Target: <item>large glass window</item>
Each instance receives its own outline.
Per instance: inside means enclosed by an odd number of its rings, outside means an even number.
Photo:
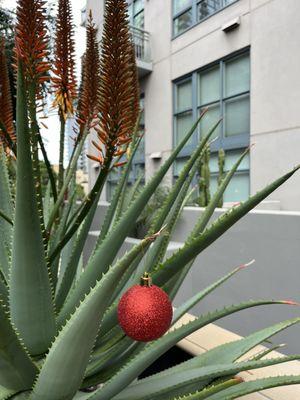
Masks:
[[[144,29],[144,0],[128,0],[128,11],[130,24],[135,27],[139,29]]]
[[[185,136],[193,121],[193,117],[192,85],[192,80],[193,79],[189,78],[177,84],[175,88],[175,124],[176,142],[178,142]],[[191,138],[187,145],[187,146],[191,146],[193,138],[192,140]]]
[[[214,141],[211,145],[211,185],[212,193],[217,184],[217,174],[214,170],[217,165],[217,153],[220,148],[224,149],[226,153],[226,169],[229,170],[234,161],[249,144],[250,134],[250,65],[249,52],[245,51],[233,56],[228,57],[200,70],[181,80],[176,81],[174,85],[174,139],[175,145],[183,138],[204,109],[208,110],[199,125],[198,129],[180,154],[174,172],[175,179],[178,175],[180,168],[184,163],[185,159],[191,154],[201,137],[207,134],[222,116],[221,122],[213,134]],[[225,201],[237,201],[244,200],[249,194],[249,159],[248,164],[243,163],[240,167],[225,195]]]
[[[175,36],[183,32],[192,26],[212,15],[224,8],[238,0],[173,0],[173,32]]]

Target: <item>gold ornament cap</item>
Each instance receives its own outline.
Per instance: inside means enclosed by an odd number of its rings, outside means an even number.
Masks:
[[[147,272],[145,272],[143,276],[141,278],[141,283],[140,281],[141,286],[146,287],[150,287],[152,284],[152,280],[151,275]]]

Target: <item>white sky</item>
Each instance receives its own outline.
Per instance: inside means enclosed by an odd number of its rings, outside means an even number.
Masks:
[[[46,145],[49,159],[52,164],[58,164],[59,150],[59,122],[57,116],[50,116],[45,122],[49,129],[42,128],[41,131],[43,137]],[[84,6],[86,4],[86,0],[71,0],[73,10],[74,22],[76,26],[75,31],[76,52],[77,64],[77,69],[78,81],[80,76],[80,58],[84,51],[85,47],[85,29],[80,26],[81,16],[81,10]],[[17,0],[3,0],[2,6],[6,8],[10,8],[14,9],[16,6]],[[57,1],[53,2],[57,4]]]

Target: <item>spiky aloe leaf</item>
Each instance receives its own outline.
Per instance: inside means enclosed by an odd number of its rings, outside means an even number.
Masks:
[[[85,375],[85,377],[89,377],[96,374],[101,370],[102,370],[116,357],[121,354],[125,351],[134,343],[133,340],[128,337],[124,337],[121,341],[119,341],[116,345],[109,349],[105,352],[96,354],[98,355],[93,354],[92,359],[87,368]]]
[[[46,192],[45,194],[43,203],[44,217],[45,224],[47,224],[48,223],[51,207],[53,207],[53,199],[51,196],[51,184],[49,180],[46,188]]]
[[[35,190],[34,183],[29,131],[28,126],[28,118],[25,99],[26,93],[21,62],[19,62],[18,75],[17,104],[17,127],[18,147],[17,170],[16,199],[16,208],[14,224],[13,247],[12,263],[11,267],[9,300],[12,321],[21,335],[30,354],[40,354],[46,352],[55,334],[55,321],[51,290],[46,261]]]
[[[97,249],[94,255],[90,260],[76,287],[70,295],[65,305],[60,314],[60,321],[64,321],[89,289],[113,261],[117,253],[124,241],[132,226],[132,224],[137,218],[160,183],[174,161],[197,127],[201,119],[201,115],[186,136],[180,143],[169,157],[129,208],[123,217]]]
[[[70,242],[71,246],[71,253],[66,265],[66,267],[63,271],[63,275],[58,289],[56,294],[55,301],[58,312],[62,307],[76,276],[77,267],[88,235],[90,230],[91,226],[98,204],[98,198],[94,203],[84,221],[78,233],[77,237],[74,238],[74,242],[71,240],[67,245],[67,247]],[[64,250],[67,248],[65,246]]]
[[[61,330],[51,347],[41,368],[41,371],[34,386],[33,393],[30,397],[31,400],[35,400],[39,399],[48,400],[70,398],[74,396],[83,379],[84,375],[103,315],[109,302],[109,295],[115,284],[136,256],[147,243],[154,240],[155,236],[145,238],[138,246],[136,246],[108,271],[90,292],[81,303]]]
[[[232,179],[233,176],[237,170],[241,163],[245,157],[249,152],[250,148],[248,148],[242,154],[223,180],[221,184],[218,188],[216,192],[211,199],[209,203],[202,214],[194,228],[189,238],[191,238],[203,232],[220,201],[224,193]]]
[[[293,385],[300,384],[300,376],[290,375],[292,376],[279,376],[261,379],[259,379],[252,381],[240,383],[239,385],[231,387],[221,391],[218,393],[211,396],[207,397],[208,400],[232,400],[242,396],[271,388],[276,388],[274,387]],[[193,400],[197,400],[197,396],[191,399]]]
[[[38,370],[23,346],[10,322],[8,313],[1,299],[0,301],[0,351],[1,355],[0,360],[0,385],[6,388],[18,391],[20,390],[29,389],[33,383]]]
[[[201,154],[207,146],[210,138],[220,123],[220,119],[210,130],[207,135],[203,138],[194,152],[184,166],[174,186],[165,200],[161,208],[155,217],[150,230],[156,231],[164,222],[179,194],[192,168],[199,158],[200,158]],[[205,113],[201,115],[205,115]]]
[[[233,166],[231,170],[227,174],[225,178],[211,199],[208,205],[203,212],[200,217],[194,228],[189,236],[188,241],[194,237],[202,232],[206,226],[224,193],[234,174],[242,161],[249,151],[248,148],[241,156]],[[183,271],[176,274],[164,285],[164,289],[169,295],[173,299],[176,295],[181,285],[187,274],[192,267],[194,263],[194,258],[184,267]]]
[[[140,120],[140,116],[136,123],[134,132],[132,142],[130,146],[130,155],[125,166],[116,188],[105,216],[104,221],[101,227],[101,231],[96,244],[96,248],[98,247],[107,234],[112,224],[114,219],[116,216],[116,212],[119,204],[123,199],[125,192],[126,183],[127,183],[131,168],[133,160],[137,150],[140,143],[140,139],[138,139],[138,131]]]
[[[161,355],[167,351],[179,341],[195,331],[219,319],[234,313],[249,308],[269,304],[287,304],[283,301],[251,301],[227,307],[221,310],[218,310],[203,316],[169,333],[156,341],[149,344],[121,370],[113,376],[111,380],[107,382],[104,386],[93,393],[89,398],[93,400],[109,400],[112,398],[132,382],[144,370]]]
[[[283,348],[286,345],[282,344],[278,344],[280,345],[275,345],[269,348],[267,348],[261,351],[256,353],[255,355],[250,358],[250,360],[259,360],[264,358],[271,353]]]
[[[299,360],[300,356],[296,355],[294,356],[278,357],[273,359],[235,363],[223,364],[216,364],[212,366],[207,366],[178,372],[168,376],[168,377],[159,378],[157,377],[150,380],[143,379],[132,385],[115,397],[116,400],[170,400],[183,390],[189,391],[188,386],[191,384],[223,377],[235,375],[243,371],[262,368],[296,360]]]
[[[159,267],[157,271],[153,275],[153,281],[158,285],[162,285],[168,281],[174,274],[179,271],[205,249],[216,240],[238,221],[257,205],[291,177],[300,167],[299,165],[291,171],[276,180],[243,203],[238,206],[231,209],[220,217],[208,228],[200,235],[192,238],[186,242],[184,246],[163,263]]]
[[[193,306],[197,304],[217,288],[228,280],[234,275],[242,270],[247,266],[250,264],[243,264],[232,271],[206,288],[195,295],[193,296],[175,310],[173,317],[172,324],[176,323],[180,318],[190,310]]]
[[[75,173],[77,166],[78,159],[82,152],[83,146],[88,133],[86,130],[80,139],[76,148],[73,156],[67,169],[66,174],[65,180],[51,211],[47,225],[47,230],[50,231],[52,226],[54,222],[60,207],[64,200],[65,194],[72,179]]]
[[[256,332],[246,337],[239,340],[221,345],[206,352],[190,360],[175,367],[173,367],[172,372],[179,370],[183,370],[186,368],[193,368],[199,366],[213,365],[223,363],[229,363],[235,361],[259,344],[268,339],[272,336],[291,326],[300,322],[300,318],[295,318],[274,325]],[[199,390],[207,386],[210,382],[208,381],[197,385],[197,389]],[[172,371],[168,370],[161,373],[162,375],[170,373]]]
[[[136,342],[124,352],[122,354],[118,354],[115,358],[110,360],[105,366],[105,367],[95,374],[85,379],[82,384],[82,388],[85,388],[107,382],[113,376],[127,363],[130,358],[135,356],[146,344],[140,342]]]
[[[10,220],[13,216],[13,210],[10,187],[8,174],[7,167],[7,161],[3,147],[0,144],[0,205],[0,209]],[[10,223],[4,219],[0,217],[0,234],[1,238],[0,243],[0,267],[2,272],[7,280],[9,275],[9,263],[11,250],[12,234],[12,227]]]
[[[12,390],[5,387],[0,386],[0,400],[6,400],[10,398],[15,394],[16,394],[17,391],[16,390]]]
[[[191,391],[189,394],[174,398],[171,400],[202,400],[206,399],[213,394],[220,392],[220,391],[236,385],[241,383],[241,379],[239,377],[235,377],[235,378],[227,380],[226,381],[203,389],[203,390],[195,392]]]
[[[65,234],[67,224],[70,214],[75,207],[76,192],[75,191],[75,179],[73,179],[70,186],[70,193],[72,193],[69,200],[64,205],[61,215],[60,214],[59,224],[57,224],[56,230],[52,232],[50,238],[48,246],[49,252],[56,247],[61,238]],[[57,291],[58,278],[60,278],[65,269],[65,262],[68,252],[69,248],[64,248],[61,255],[58,255],[54,261],[50,265],[50,269],[52,281],[53,291]],[[75,236],[72,241],[70,242],[74,242]]]
[[[192,181],[197,171],[197,165],[198,161],[203,155],[203,151],[200,152],[200,155],[196,150],[196,156],[198,153],[198,159],[192,157],[187,164],[191,163],[192,167],[190,170],[189,174],[185,179],[184,183],[179,193],[176,193],[177,195],[176,199],[165,220],[167,234],[158,239],[149,251],[146,259],[141,271],[137,271],[137,276],[141,276],[144,271],[152,271],[156,265],[160,263],[163,259],[167,250],[167,247],[169,243],[172,232],[180,215],[182,210],[182,206],[185,200],[190,187]],[[164,215],[159,215],[155,222],[157,224],[161,224],[164,217]],[[182,171],[182,175],[179,179],[184,179],[185,171]],[[170,203],[167,202],[164,209],[168,203],[168,208]]]
[[[221,345],[198,355],[189,360],[183,362],[178,365],[146,378],[148,380],[154,379],[155,377],[159,377],[163,378],[178,372],[205,366],[219,364],[225,364],[232,363],[246,354],[255,347],[276,334],[296,324],[300,323],[300,318],[294,318],[274,325],[253,333],[246,337],[238,340]]]
[[[8,307],[9,303],[8,298],[8,287],[3,276],[3,275],[0,274],[0,298],[2,301],[4,305]]]

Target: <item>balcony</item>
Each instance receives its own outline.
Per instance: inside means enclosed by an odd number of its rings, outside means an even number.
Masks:
[[[152,72],[152,61],[151,54],[150,37],[149,33],[141,29],[131,26],[130,28],[133,42],[135,49],[136,58],[139,77],[141,78],[147,75]]]

